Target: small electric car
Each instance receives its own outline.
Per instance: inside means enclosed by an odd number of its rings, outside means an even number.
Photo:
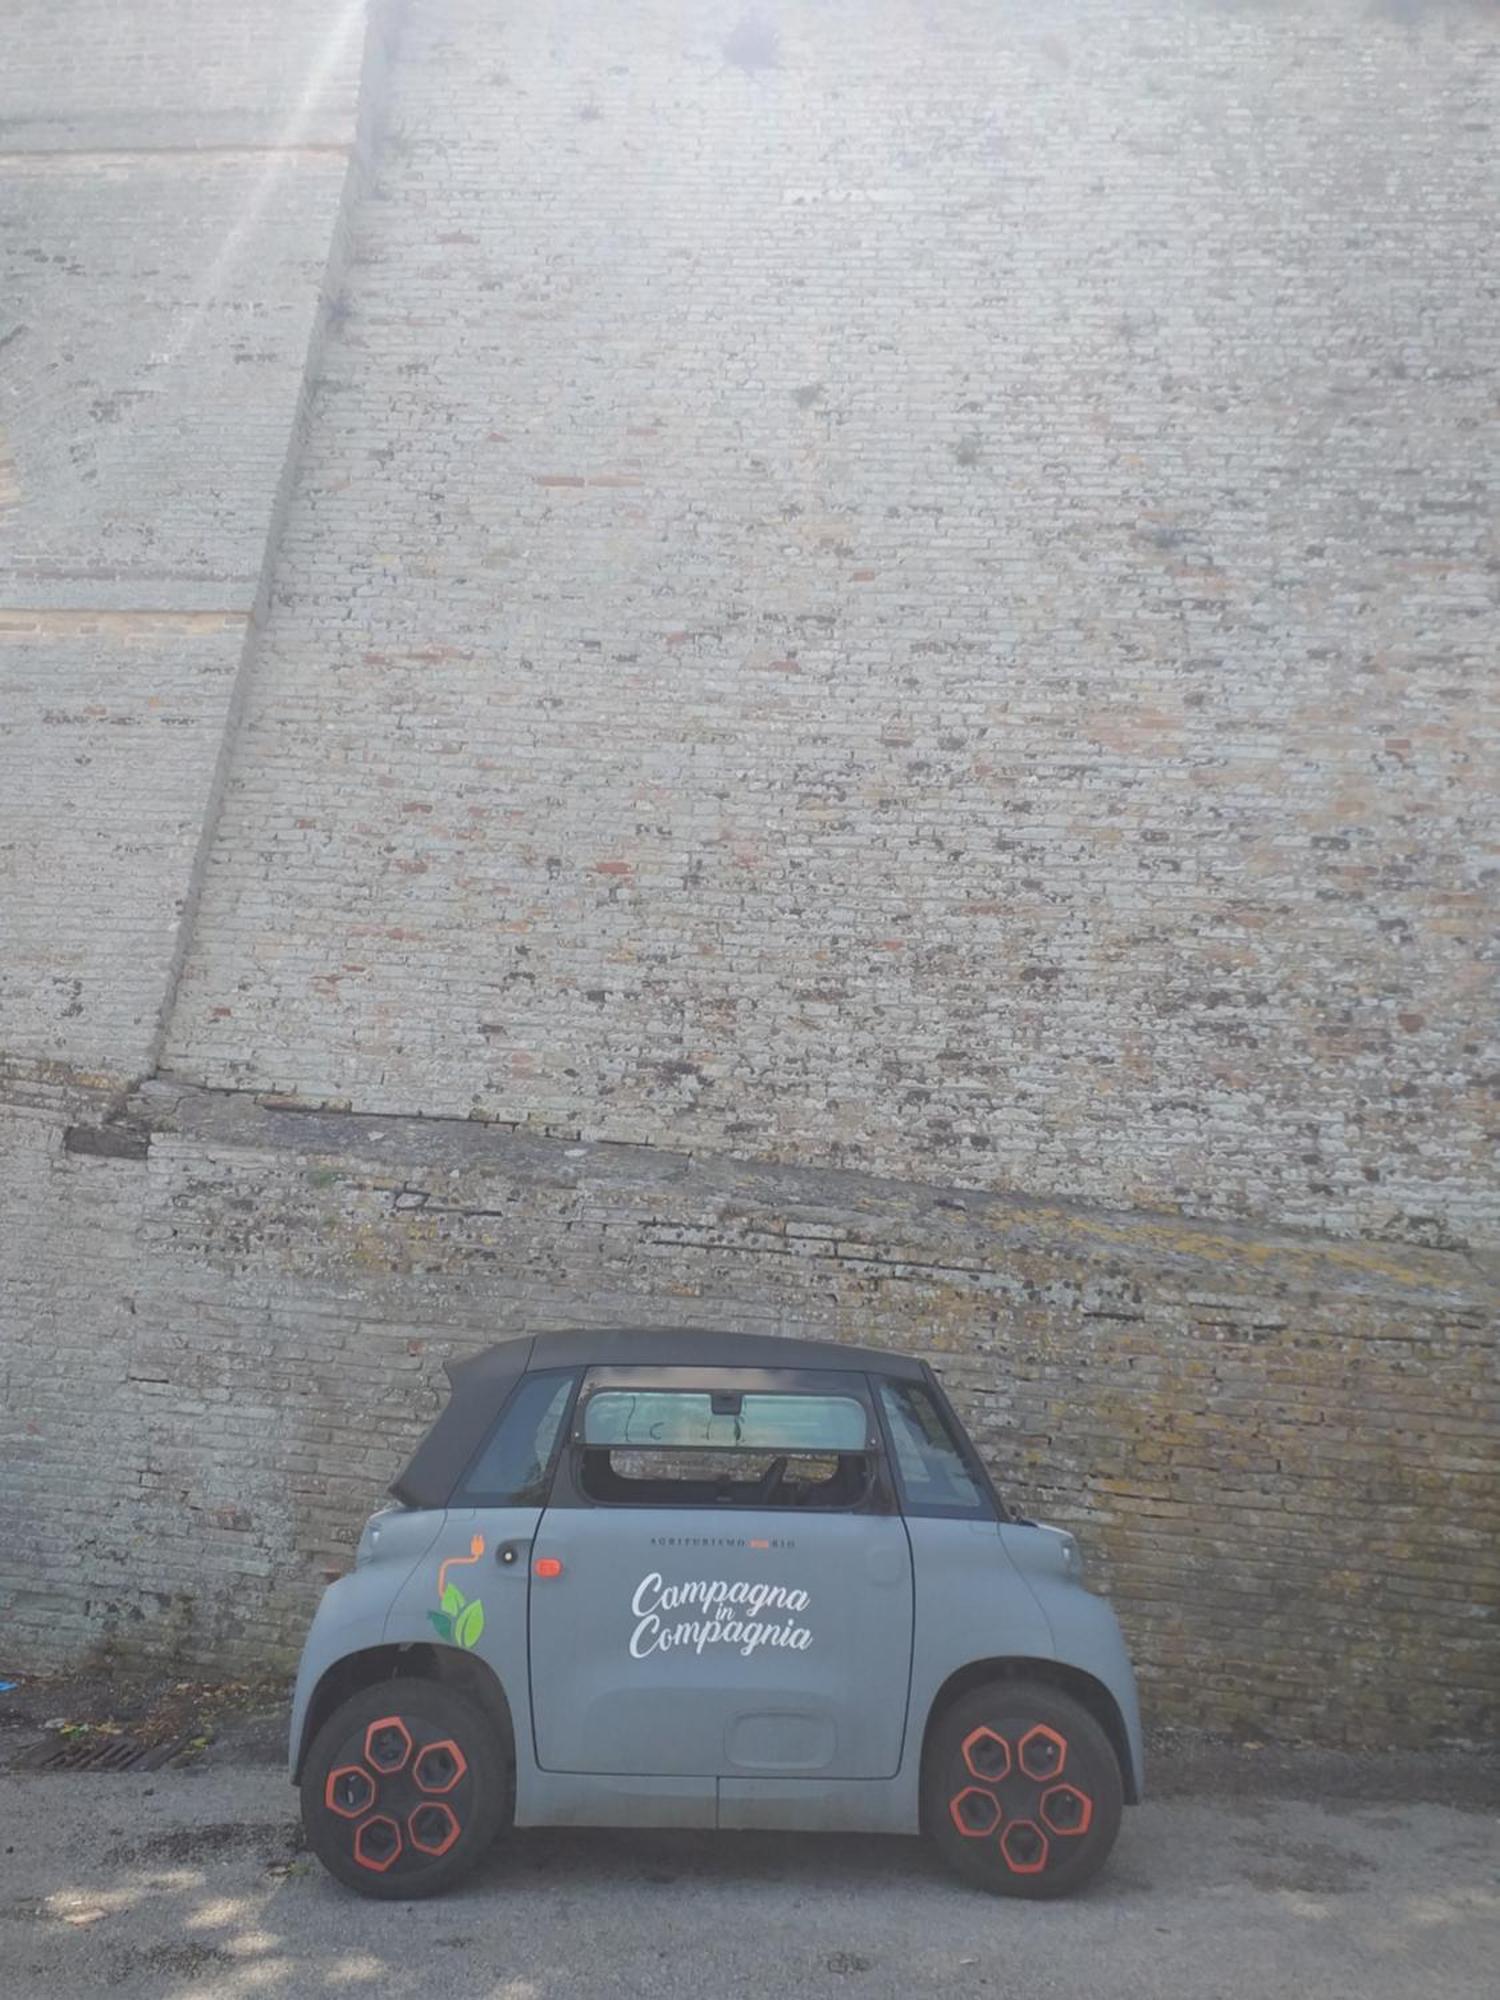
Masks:
[[[553,1333],[506,1342],[449,1367],[452,1397],[361,1536],[353,1571],[328,1588],[304,1646],[291,1725],[291,1764],[310,1845],[338,1880],[372,1897],[411,1899],[444,1890],[468,1872],[509,1824],[927,1832],[962,1876],[1001,1895],[1050,1898],[1081,1886],[1101,1867],[1143,1779],[1134,1676],[1111,1607],[1084,1587],[1073,1537],[1009,1512],[927,1365],[887,1353],[779,1337],[636,1329]]]

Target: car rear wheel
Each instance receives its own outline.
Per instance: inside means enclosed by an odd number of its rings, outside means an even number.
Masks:
[[[399,1678],[380,1682],[349,1697],[324,1721],[308,1753],[300,1784],[303,1823],[309,1845],[335,1878],[369,1898],[414,1899],[438,1894],[454,1885],[481,1860],[510,1814],[508,1760],[494,1724],[471,1698],[444,1683],[417,1678]]]
[[[1117,1836],[1123,1803],[1121,1772],[1113,1748],[1099,1723],[1078,1701],[1043,1683],[1001,1679],[961,1695],[942,1715],[930,1736],[923,1771],[923,1821],[949,1865],[964,1878],[993,1893],[1026,1898],[1055,1898],[1081,1887],[1101,1869]]]

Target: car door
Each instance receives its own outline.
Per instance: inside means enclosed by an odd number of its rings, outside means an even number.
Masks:
[[[388,1628],[407,1632],[415,1625],[426,1639],[476,1653],[493,1668],[521,1726],[527,1699],[527,1602],[532,1548],[566,1413],[578,1380],[578,1370],[546,1370],[522,1375],[488,1437],[458,1482],[432,1546],[404,1587]]]
[[[900,1765],[910,1677],[913,1597],[910,1547],[881,1455],[880,1434],[862,1375],[792,1371],[597,1369],[586,1375],[535,1544],[531,1583],[530,1658],[537,1763],[546,1770],[651,1776],[890,1777]]]

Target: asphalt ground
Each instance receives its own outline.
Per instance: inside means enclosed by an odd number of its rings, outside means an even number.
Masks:
[[[1092,1888],[1066,1903],[1034,1905],[995,1900],[953,1881],[919,1840],[730,1834],[512,1833],[463,1889],[427,1904],[370,1904],[338,1888],[303,1850],[273,1718],[229,1728],[194,1768],[152,1773],[13,1775],[0,1778],[0,1993],[6,2000],[101,1995],[157,2000],[365,1994],[472,2000],[587,2000],[587,1996],[835,1996],[840,2000],[969,1994],[1159,2000],[1308,2000],[1493,2000],[1500,1987],[1500,1824],[1494,1766],[1463,1758],[1334,1759],[1209,1746],[1158,1748],[1152,1801],[1128,1814],[1111,1866]]]

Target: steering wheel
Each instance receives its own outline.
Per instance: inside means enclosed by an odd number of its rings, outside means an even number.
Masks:
[[[759,1478],[754,1496],[756,1504],[765,1505],[770,1503],[780,1487],[788,1466],[788,1459],[785,1454],[773,1459]]]

